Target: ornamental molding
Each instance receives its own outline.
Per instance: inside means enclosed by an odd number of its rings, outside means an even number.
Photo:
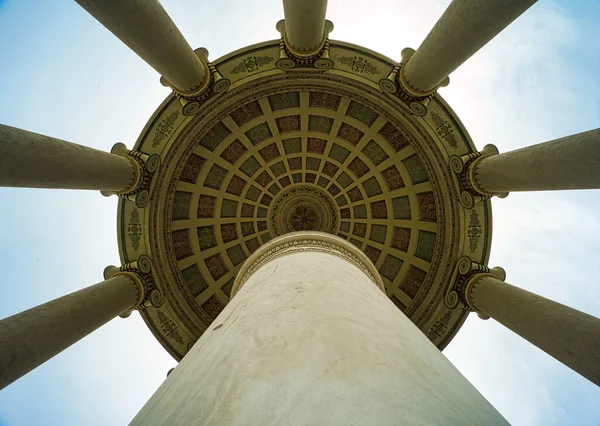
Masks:
[[[341,238],[330,234],[319,232],[304,232],[300,231],[283,235],[270,241],[259,248],[243,265],[237,275],[232,290],[232,298],[239,291],[254,272],[264,265],[282,256],[299,252],[321,252],[333,255],[343,259],[357,267],[381,290],[385,293],[385,286],[376,268],[363,252]]]

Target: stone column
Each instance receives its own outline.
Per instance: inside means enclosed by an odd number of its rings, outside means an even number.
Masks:
[[[595,189],[600,188],[600,128],[566,137],[497,155],[487,155],[475,160],[470,168],[471,184],[480,192],[492,194],[505,192],[518,191],[558,190],[577,189]]]
[[[506,283],[498,278],[498,274],[477,274],[466,286],[465,293],[468,304],[484,318],[491,317],[600,387],[600,319]]]
[[[140,164],[128,156],[112,154],[91,148],[0,124],[0,186],[15,187],[70,189],[88,189],[122,193],[128,192],[138,185],[142,172]]]
[[[285,37],[289,47],[301,53],[312,52],[318,49],[322,46],[325,36],[325,20],[327,4],[327,0],[283,0],[283,4],[285,21]]]
[[[82,7],[166,79],[175,90],[183,94],[191,94],[201,89],[208,78],[208,71],[207,66],[196,55],[176,26],[157,0],[76,0]]]
[[[0,390],[48,360],[117,316],[131,310],[139,304],[144,296],[143,286],[135,274],[121,272],[104,281],[4,319],[0,321]]]
[[[453,0],[414,54],[402,68],[400,75],[400,82],[404,89],[416,96],[425,95],[431,92],[451,73],[498,34],[533,4],[537,0],[505,0],[501,1],[493,0]]]
[[[506,421],[476,390],[422,333],[385,295],[381,279],[373,265],[362,252],[346,241],[329,234],[313,232],[297,232],[275,238],[261,247],[248,259],[239,272],[233,289],[235,296],[133,420],[131,424],[148,426],[174,424],[199,425],[280,425],[284,424],[369,425],[391,425],[404,424],[462,426],[466,424],[483,425],[507,425]]]

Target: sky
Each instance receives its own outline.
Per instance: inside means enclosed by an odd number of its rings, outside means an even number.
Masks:
[[[0,0],[0,123],[109,151],[116,141],[132,146],[147,120],[169,91],[160,85],[158,74],[71,0]],[[600,1],[592,0],[574,2],[540,1],[451,75],[451,84],[439,91],[463,121],[477,147],[492,143],[502,152],[600,127]],[[115,319],[0,392],[0,426],[44,425],[83,426],[128,424],[176,363],[152,336],[136,312],[129,319]],[[104,266],[119,263],[116,236],[116,197],[106,198],[94,191],[71,191],[0,188],[0,319],[101,281]],[[600,238],[600,191],[511,193],[507,199],[493,199],[494,234],[490,264],[505,267],[508,282],[600,318],[598,242]],[[493,320],[483,321],[472,315],[443,353],[514,426],[600,425],[600,389]],[[329,0],[327,17],[336,25],[331,38],[359,44],[398,60],[403,47],[417,48],[446,7],[449,1]],[[206,46],[212,59],[249,44],[279,37],[274,24],[284,16],[279,0],[201,2],[182,0],[163,0],[163,5],[193,48]]]

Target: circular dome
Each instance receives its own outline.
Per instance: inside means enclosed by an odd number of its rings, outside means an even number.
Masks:
[[[161,167],[151,183],[151,202],[143,208],[121,201],[119,216],[121,254],[125,263],[145,252],[153,259],[155,287],[164,294],[162,306],[149,306],[140,312],[155,335],[173,356],[180,359],[228,303],[235,276],[246,259],[260,246],[276,236],[299,230],[320,231],[338,235],[362,250],[379,271],[391,301],[411,319],[438,347],[443,348],[463,323],[468,311],[449,299],[458,259],[467,253],[476,263],[488,261],[490,232],[489,201],[484,200],[468,210],[459,202],[460,184],[448,165],[450,155],[467,155],[475,149],[459,121],[437,94],[417,111],[397,95],[382,91],[378,81],[389,74],[396,64],[378,54],[340,42],[331,42],[332,69],[325,72],[303,68],[282,71],[274,66],[279,54],[278,41],[248,47],[214,62],[218,71],[232,82],[228,90],[208,98],[193,116],[183,115],[181,102],[172,95],[159,107],[135,146],[144,153],[161,155]]]

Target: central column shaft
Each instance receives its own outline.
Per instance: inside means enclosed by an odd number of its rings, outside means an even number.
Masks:
[[[113,154],[46,136],[0,124],[0,186],[15,187],[68,189],[89,189],[119,192],[130,188],[136,178],[136,170],[132,161],[120,155]]]
[[[537,0],[453,0],[417,50],[407,64],[404,72],[407,84],[413,89],[422,92],[428,92],[436,88],[438,84],[530,7]]]
[[[133,420],[131,424],[148,426],[165,425],[395,425],[401,424],[459,426],[467,425],[507,425],[506,421],[475,389],[406,316],[400,312],[364,272],[349,261],[323,251],[299,251],[277,256],[258,267],[231,301]]]
[[[168,80],[173,86],[181,91],[190,92],[202,86],[205,77],[203,65],[174,23],[157,0],[76,0],[81,6],[153,68]]]
[[[286,34],[287,39],[293,48],[301,52],[307,52],[315,50],[321,44],[324,35],[327,0],[283,0]]]

